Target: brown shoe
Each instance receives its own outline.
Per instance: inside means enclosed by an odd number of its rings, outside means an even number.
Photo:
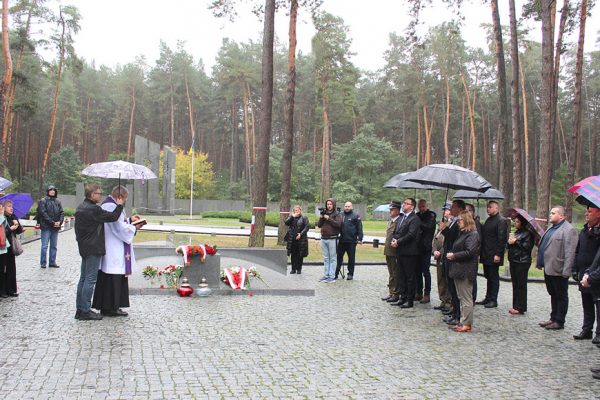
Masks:
[[[564,325],[560,324],[556,322],[553,322],[553,323],[546,326],[545,325],[545,329],[552,330],[559,330],[564,329]]]
[[[429,295],[425,295],[420,301],[421,304],[425,304],[430,303],[430,297]]]
[[[546,321],[543,321],[538,323],[539,326],[541,327],[545,327],[549,325],[554,323],[554,321],[550,320]]]
[[[416,294],[414,299],[415,301],[419,301],[423,299],[423,295],[421,294]]]
[[[456,332],[462,333],[466,332],[470,332],[471,330],[471,326],[467,325],[457,325],[453,330]]]

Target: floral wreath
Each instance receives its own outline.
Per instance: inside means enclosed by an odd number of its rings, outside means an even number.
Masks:
[[[238,289],[245,290],[251,288],[251,279],[256,278],[268,286],[261,276],[256,267],[252,266],[248,268],[243,267],[231,267],[225,268],[222,272],[221,276],[221,280],[226,284],[230,285],[232,289]]]
[[[201,244],[199,245],[183,245],[176,248],[176,253],[183,255],[184,265],[186,266],[190,266],[190,257],[194,255],[199,255],[201,263],[204,263],[206,260],[206,255],[212,255],[216,254],[217,250],[217,246],[212,246],[205,244]]]

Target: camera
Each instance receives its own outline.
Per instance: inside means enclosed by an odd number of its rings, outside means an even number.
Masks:
[[[324,207],[319,207],[318,209],[321,216],[325,215],[326,212],[326,208]]]

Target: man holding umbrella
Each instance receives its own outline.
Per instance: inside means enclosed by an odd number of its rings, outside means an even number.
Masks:
[[[573,279],[579,282],[583,277],[585,271],[592,263],[596,254],[600,248],[600,209],[593,206],[588,206],[585,215],[586,223],[580,233],[576,251],[574,268],[572,273]],[[573,336],[575,340],[579,340],[592,339],[592,333],[595,321],[596,323],[596,334],[592,342],[595,344],[600,344],[600,307],[594,301],[592,290],[579,284],[579,289],[581,293],[581,297],[583,312],[583,323],[581,332],[577,335]]]
[[[77,208],[75,215],[76,220],[75,233],[80,255],[82,259],[80,277],[77,290],[75,319],[82,320],[97,320],[102,319],[101,315],[91,310],[92,295],[97,278],[101,260],[105,253],[104,223],[118,220],[123,210],[124,198],[118,194],[114,200],[117,205],[115,209],[111,212],[102,209],[98,204],[103,196],[100,186],[96,184],[88,184],[85,188],[85,199]]]

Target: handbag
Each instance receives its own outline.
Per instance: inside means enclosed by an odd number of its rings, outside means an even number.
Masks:
[[[17,235],[13,235],[13,239],[11,244],[12,250],[15,256],[18,256],[22,254],[24,250],[21,242]]]
[[[0,249],[5,249],[6,247],[6,235],[4,227],[4,224],[0,224]]]

